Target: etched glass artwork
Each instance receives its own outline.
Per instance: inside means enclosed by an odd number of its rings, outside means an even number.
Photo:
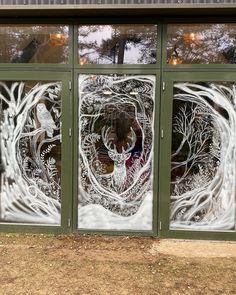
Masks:
[[[61,82],[13,81],[1,81],[0,84],[0,222],[12,222],[46,224],[60,224],[61,190],[61,119],[61,100],[60,96],[61,90]]]
[[[91,64],[156,64],[157,38],[157,26],[150,24],[128,24],[120,24],[118,25],[80,25],[78,29],[78,56],[80,65]]]
[[[183,64],[236,64],[236,23],[229,23],[227,24],[169,24],[167,27],[167,62],[172,65]]]
[[[68,63],[69,57],[69,25],[44,24],[37,25],[27,24],[19,24],[15,25],[11,24],[0,24],[0,63],[51,63],[64,64]]]
[[[236,84],[231,82],[202,82],[196,83],[187,82],[174,84],[173,109],[173,115],[171,179],[170,228],[175,229],[214,230],[236,230],[235,208],[236,198]]]
[[[79,82],[79,192],[78,227],[86,229],[125,230],[152,230],[152,169],[153,147],[153,120],[155,85],[155,76],[150,75],[79,75]]]

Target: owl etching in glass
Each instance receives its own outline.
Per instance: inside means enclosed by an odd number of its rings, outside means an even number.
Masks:
[[[57,128],[51,114],[50,113],[47,109],[44,103],[39,103],[37,106],[37,117],[40,124],[40,128],[44,129],[46,132],[48,137],[53,137],[53,133],[56,128]]]

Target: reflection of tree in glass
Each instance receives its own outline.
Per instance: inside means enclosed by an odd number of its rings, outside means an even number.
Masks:
[[[79,48],[80,64],[83,64],[83,60],[84,62],[87,58],[89,61],[89,63],[93,63],[91,59],[90,61],[90,55],[96,53],[96,52],[98,49],[98,47],[97,40],[89,40],[89,36],[92,34],[100,31],[100,26],[95,26],[91,25],[89,26],[81,26],[79,27],[78,38]]]
[[[236,27],[234,24],[210,24],[206,25],[196,24],[186,25],[170,25],[168,29],[167,51],[168,63],[175,64],[172,59],[178,59],[178,63],[206,63],[204,64],[213,63],[236,63],[235,41]]]
[[[58,63],[66,63],[68,60],[68,26],[60,25],[25,25],[13,26],[9,25],[3,26],[3,24],[0,28],[1,39],[0,52],[0,62],[25,63],[33,62]],[[51,41],[51,35],[61,35],[65,37],[65,42],[59,46],[55,46]]]
[[[89,63],[119,64],[132,63],[138,63],[151,64],[156,62],[156,52],[157,34],[155,25],[107,25],[103,26],[81,26],[79,29],[79,44],[80,64]]]

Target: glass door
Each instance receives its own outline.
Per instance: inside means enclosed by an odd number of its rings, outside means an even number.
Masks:
[[[78,121],[75,130],[77,140],[74,157],[78,160],[75,183],[79,183],[75,189],[75,203],[79,205],[74,212],[76,227],[80,231],[143,232],[152,234],[157,231],[157,183],[158,141],[154,143],[158,136],[158,120],[153,120],[159,109],[159,97],[158,93],[160,77],[161,27],[156,24],[128,23],[109,23],[96,25],[90,24],[77,25],[78,41],[76,50],[77,67],[75,83],[78,83],[78,90],[76,94],[76,110],[75,117]]]
[[[70,94],[68,88],[68,73],[35,72],[11,73],[0,74],[0,142],[1,146],[0,153],[0,224],[19,224],[64,226],[68,217],[68,200],[64,201],[65,190],[66,174],[70,173],[70,160],[65,166],[65,158],[70,158],[68,148],[71,144],[66,131],[70,124],[67,117],[70,109]],[[70,198],[70,190],[67,194],[67,198]]]
[[[79,138],[78,153],[78,222],[78,229],[82,230],[137,231],[152,231],[154,217],[156,208],[153,204],[153,198],[157,202],[154,190],[153,176],[154,166],[154,113],[156,105],[155,99],[156,89],[156,75],[110,74],[80,74],[78,79],[79,87],[79,94],[78,115],[79,119],[78,134]]]
[[[163,180],[160,180],[163,199],[162,204],[163,218],[166,231],[173,235],[176,230],[187,231],[201,231],[211,232],[216,231],[235,232],[236,226],[236,113],[236,91],[236,74],[231,72],[191,73],[167,73],[165,78],[168,88],[164,94],[165,108],[168,113],[162,119],[162,125],[165,130],[166,137],[162,142],[161,170],[163,168]],[[163,167],[168,163],[168,169]]]

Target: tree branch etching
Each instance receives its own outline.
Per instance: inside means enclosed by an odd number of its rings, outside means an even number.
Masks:
[[[154,77],[150,76],[136,76],[132,77],[126,76],[125,77],[100,75],[96,76],[81,75],[79,80],[81,93],[79,111],[80,122],[79,127],[81,141],[79,145],[80,155],[80,168],[79,172],[80,182],[80,186],[79,203],[84,212],[92,204],[101,206],[107,210],[121,217],[125,217],[132,216],[137,213],[147,194],[152,192],[152,182],[151,177],[152,173],[153,129],[153,117],[155,82]]]
[[[0,96],[1,104],[0,133],[1,155],[1,181],[0,192],[1,198],[0,217],[2,221],[40,223],[60,223],[60,177],[54,151],[60,144],[60,96],[61,82],[43,83],[38,83],[34,82],[34,86],[28,86],[26,82],[0,82],[1,91]]]
[[[236,172],[236,103],[235,86],[232,82],[227,86],[216,83],[208,83],[208,85],[201,83],[175,83],[176,93],[173,98],[177,108],[177,113],[173,119],[173,139],[175,139],[174,147],[172,152],[171,215],[171,228],[186,228],[212,230],[231,229],[235,228]]]

